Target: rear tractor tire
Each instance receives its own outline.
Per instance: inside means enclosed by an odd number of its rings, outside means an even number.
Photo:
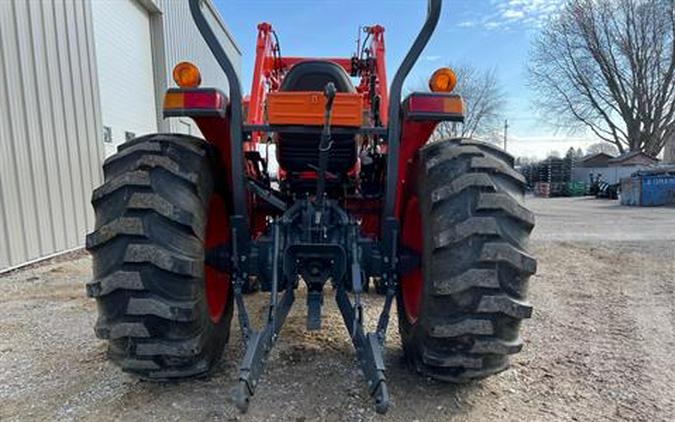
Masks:
[[[536,261],[525,252],[527,240],[534,225],[534,215],[523,206],[525,179],[513,169],[514,158],[492,145],[467,139],[451,139],[427,144],[421,148],[416,159],[416,180],[411,183],[414,197],[403,218],[403,238],[417,239],[422,257],[421,270],[402,277],[399,295],[399,327],[406,358],[418,372],[436,379],[459,383],[483,378],[505,370],[509,365],[509,355],[519,352],[523,346],[519,331],[521,320],[531,316],[532,308],[526,301],[527,279],[536,271]]]
[[[87,238],[87,248],[93,257],[94,280],[87,284],[87,294],[97,300],[98,314],[95,331],[99,338],[108,340],[108,357],[125,371],[150,380],[167,380],[199,375],[208,372],[220,358],[229,336],[232,308],[229,275],[205,265],[205,256],[207,248],[227,241],[228,234],[223,195],[216,186],[221,179],[215,174],[213,162],[214,150],[204,141],[190,136],[157,134],[142,137],[120,146],[117,154],[107,159],[103,166],[105,183],[93,192],[92,201],[96,217],[95,229]]]

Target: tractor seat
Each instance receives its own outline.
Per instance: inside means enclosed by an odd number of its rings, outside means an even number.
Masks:
[[[280,91],[319,91],[323,92],[327,83],[333,82],[336,88],[337,92],[348,93],[355,93],[356,90],[349,76],[343,68],[334,62],[315,60],[308,60],[296,64],[292,66],[284,78],[280,87]]]
[[[346,71],[334,62],[315,60],[299,62],[292,67],[285,76],[280,87],[280,91],[292,92],[297,91],[319,91],[323,93],[326,83],[333,82],[338,93],[356,93],[356,89]],[[277,157],[280,167],[289,173],[289,180],[295,173],[311,171],[318,167],[320,135],[313,133],[296,133],[278,135]],[[338,174],[345,174],[353,167],[357,159],[357,146],[353,135],[343,135],[332,135],[332,147],[328,164],[328,171]]]

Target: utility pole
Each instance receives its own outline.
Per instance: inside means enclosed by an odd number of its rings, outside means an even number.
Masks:
[[[507,151],[507,136],[509,125],[508,126],[508,121],[506,118],[504,124],[504,128],[503,147],[504,151]]]

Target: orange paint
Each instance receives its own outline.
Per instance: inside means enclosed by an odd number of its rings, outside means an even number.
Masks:
[[[324,122],[325,104],[325,99],[322,92],[306,91],[308,92],[272,92],[268,94],[267,101],[268,123],[274,125],[307,125],[322,126]],[[336,126],[359,127],[363,124],[363,98],[361,94],[337,93],[334,102],[331,117],[331,125]]]

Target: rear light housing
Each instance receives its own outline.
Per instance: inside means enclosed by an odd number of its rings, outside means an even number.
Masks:
[[[413,93],[404,101],[403,108],[405,118],[411,120],[451,121],[464,122],[464,103],[461,96],[457,95],[441,93]]]
[[[187,89],[177,88],[173,88],[168,90],[164,97],[163,108],[163,113],[165,117],[191,116],[213,116],[224,117],[229,103],[228,98],[219,90],[212,88],[193,88]]]

